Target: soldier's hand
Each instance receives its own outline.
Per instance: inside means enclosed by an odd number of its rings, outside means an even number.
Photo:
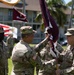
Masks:
[[[46,39],[48,39],[49,41],[50,37],[50,35],[49,33],[46,37]]]
[[[52,47],[52,45],[50,41],[48,43],[49,47]]]

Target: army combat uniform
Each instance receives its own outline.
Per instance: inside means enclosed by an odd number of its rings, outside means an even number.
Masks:
[[[61,58],[62,62],[60,62],[60,67],[59,65],[60,71],[61,69],[60,75],[74,75],[74,47],[72,47],[69,45],[67,50],[65,53],[64,52],[62,56],[61,54]]]
[[[14,45],[14,40],[12,34],[10,34],[7,39],[6,42],[9,49],[9,58],[11,56]]]
[[[13,70],[16,74],[14,75],[20,75],[18,74],[23,75],[33,75],[34,71],[33,73],[34,69],[34,67],[35,65],[40,66],[42,65],[42,63],[39,57],[38,58],[38,55],[36,59],[32,57],[36,55],[35,49],[37,51],[39,49],[36,49],[38,47],[34,48],[34,52],[32,49],[27,43],[21,40],[14,48],[12,54],[12,60],[14,65],[14,69]],[[41,48],[40,46],[39,48]]]
[[[8,48],[6,44],[3,40],[4,38],[4,30],[2,26],[0,26],[0,75],[8,75]]]
[[[7,52],[8,49],[4,41],[0,42],[0,75],[8,75],[8,50]]]
[[[48,64],[43,65],[43,67],[39,69],[39,71],[38,75],[55,75],[55,73],[56,69],[55,71],[56,66],[54,65],[56,65],[56,61],[54,61],[54,64],[52,64],[52,61],[51,62],[50,64],[49,61],[52,60],[53,60],[54,60],[54,54],[50,51],[52,51],[51,48],[51,44],[47,44],[40,52],[39,54],[44,63],[46,63]],[[54,47],[57,53],[60,54],[63,50],[62,46],[58,43],[56,41],[54,44]],[[48,30],[46,27],[44,34],[45,32],[45,37],[49,35]],[[50,33],[50,35],[51,35],[51,34]],[[49,42],[48,41],[48,43],[49,43]],[[47,63],[47,62],[48,62],[48,63]]]
[[[14,65],[13,70],[11,74],[12,75],[34,75],[34,67],[36,66],[41,67],[42,63],[42,62],[39,56],[38,55],[38,51],[42,49],[46,44],[48,41],[48,39],[46,39],[44,40],[35,46],[36,47],[31,48],[28,43],[24,42],[26,41],[20,40],[14,47],[12,53],[12,58],[11,56],[13,64]],[[28,27],[29,31],[27,30],[23,30],[27,32],[33,32],[32,31],[32,29],[31,31],[29,26],[29,29]]]
[[[66,52],[60,55],[60,57],[61,55],[60,60],[62,60],[60,63],[60,67],[59,65],[60,71],[60,75],[74,75],[74,28],[70,28],[66,31],[68,32],[65,34],[67,36],[67,40],[69,45],[67,48]]]
[[[46,47],[43,48],[40,53],[40,56],[44,62],[50,61],[51,60],[55,58],[51,55],[50,51],[50,47],[47,43]],[[42,68],[43,69],[39,70],[39,74],[37,75],[47,75],[52,74],[50,75],[55,75],[55,68],[57,68],[53,65],[49,64],[45,64]],[[59,52],[60,54],[63,50],[63,49],[61,45],[57,43],[56,48]]]

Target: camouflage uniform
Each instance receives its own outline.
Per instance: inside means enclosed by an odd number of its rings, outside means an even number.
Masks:
[[[56,70],[55,70],[56,67],[55,66],[49,63],[48,64],[43,65],[43,67],[41,69],[39,69],[39,72],[38,75],[55,75],[55,72]],[[55,58],[52,56],[53,54],[51,54],[51,52],[50,52],[50,47],[48,43],[40,52],[39,55],[41,57],[44,62],[47,62]],[[56,42],[54,45],[57,50],[58,53],[61,53],[63,50],[62,46],[59,43]],[[47,29],[46,28],[44,33],[45,33],[46,36],[48,35]],[[49,42],[48,42],[49,43]],[[51,63],[52,63],[52,62]],[[56,64],[56,63],[55,64]]]
[[[55,71],[56,67],[55,66],[48,63],[48,64],[43,65],[43,67],[40,71],[39,69],[39,74],[37,75],[47,75],[52,74],[50,75],[55,75]],[[39,54],[43,61],[46,62],[51,60],[55,58],[51,55],[50,50],[50,48],[48,44],[47,43],[46,47],[41,50],[40,54]],[[64,50],[63,49],[60,44],[57,43],[56,48],[60,53]],[[56,63],[55,62],[55,64],[56,64]]]
[[[56,48],[60,53],[64,50],[62,47],[58,42]]]
[[[9,75],[7,74],[8,72],[8,52],[7,51],[8,49],[5,43],[3,42],[1,42],[0,45],[0,75]]]
[[[0,27],[0,34],[1,36],[0,36],[0,75],[8,75],[8,48],[5,42],[1,40],[3,40],[4,35],[3,32],[1,32],[1,27]],[[2,33],[2,34],[1,34]]]
[[[41,59],[39,57],[37,52],[43,48],[46,44],[48,41],[48,39],[45,39],[45,40],[41,42],[38,44],[33,48],[30,47],[29,44],[22,40],[19,40],[21,41],[17,43],[14,47],[12,52],[12,56],[13,66],[14,64],[13,70],[11,74],[12,75],[34,75],[34,67],[36,66],[41,67],[42,63]],[[24,33],[22,30],[22,34],[23,32],[24,34],[28,32],[29,33],[33,32],[32,29],[31,31],[29,26],[29,32],[28,30],[24,30]]]
[[[60,75],[74,75],[74,64],[73,66],[74,62],[73,63],[74,59],[74,47],[68,46],[67,52],[66,50],[65,52],[61,54],[59,58],[61,58],[59,59],[63,61],[60,62],[60,66],[59,67],[61,71]]]
[[[66,31],[68,32],[65,34],[67,37],[68,43],[70,44],[67,48],[66,52],[62,54],[61,53],[61,58],[62,62],[60,62],[60,67],[59,67],[61,71],[60,74],[61,75],[74,75],[74,28],[70,28]]]
[[[7,39],[6,42],[9,49],[9,58],[11,56],[13,47],[14,45],[14,40],[12,34],[10,34]]]

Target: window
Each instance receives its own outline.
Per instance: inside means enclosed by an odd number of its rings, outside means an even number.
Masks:
[[[8,20],[12,20],[13,16],[13,13],[11,9],[9,9],[8,12]]]
[[[40,25],[34,24],[33,25],[33,29],[36,30],[40,27]]]
[[[26,16],[27,14],[27,18],[29,22],[32,22],[32,12],[31,11],[27,11]]]
[[[35,22],[36,15],[37,15],[36,11],[34,11],[33,14],[33,22]]]

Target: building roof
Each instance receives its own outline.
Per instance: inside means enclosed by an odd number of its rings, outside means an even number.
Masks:
[[[17,9],[21,9],[21,8],[16,6],[12,6],[5,4],[1,2],[0,3],[0,8],[7,8],[11,9],[15,7]]]
[[[26,8],[26,10],[31,10],[36,11],[40,11],[40,9],[39,0],[27,0],[25,1],[27,5]]]
[[[11,8],[13,7],[0,2],[0,8]]]
[[[40,11],[40,5],[39,5],[39,0],[25,0],[26,4],[25,8],[26,10],[32,10],[32,11]],[[21,6],[20,5],[21,3],[18,5],[17,3],[15,6],[10,6],[10,5],[7,5],[1,2],[0,2],[0,8],[9,8],[9,9],[12,9],[14,7],[18,9],[22,9],[23,8],[23,5],[21,5]],[[24,3],[25,4],[25,3]],[[20,7],[19,7],[20,6]]]
[[[26,10],[37,11],[41,11],[40,7],[39,0],[25,0],[25,3],[24,4],[26,4],[25,8]],[[4,4],[0,2],[0,8],[7,8],[12,9],[14,7],[17,9],[23,9],[23,4],[20,4],[23,2],[21,0],[21,3],[14,5],[16,6],[11,6]],[[68,10],[64,10],[64,13],[69,15],[70,13],[71,15],[71,9],[66,9]],[[73,13],[74,15],[74,12]]]
[[[69,15],[70,13],[71,15],[71,9],[69,8],[65,10],[64,9],[64,13]],[[74,10],[73,13],[74,15]]]

